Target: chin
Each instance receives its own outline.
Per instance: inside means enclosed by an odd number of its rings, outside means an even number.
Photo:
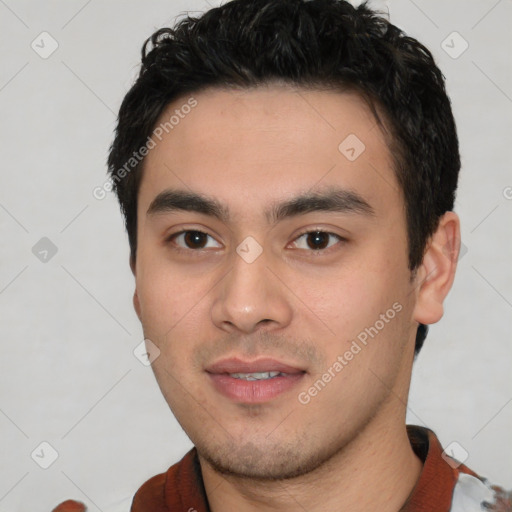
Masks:
[[[232,441],[225,446],[206,446],[202,443],[196,445],[199,454],[215,471],[224,475],[254,480],[269,481],[292,479],[314,471],[334,454],[326,453],[311,446],[308,447],[307,443],[301,441],[291,444],[279,443],[274,445],[269,443],[265,448],[259,443],[248,442],[235,448]]]

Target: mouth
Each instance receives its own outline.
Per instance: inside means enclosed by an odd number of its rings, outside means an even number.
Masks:
[[[230,373],[229,376],[233,378],[240,379],[248,381],[265,380],[281,376],[287,376],[286,373],[271,371],[267,372],[240,373]]]
[[[303,378],[307,371],[272,359],[262,359],[254,361],[244,361],[240,359],[234,358],[220,361],[208,367],[206,371],[215,389],[229,399],[239,403],[265,403],[293,389]]]

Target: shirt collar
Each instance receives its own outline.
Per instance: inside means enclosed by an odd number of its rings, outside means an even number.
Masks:
[[[413,450],[423,463],[423,468],[416,484],[400,512],[429,512],[433,510],[437,512],[449,512],[451,505],[454,487],[461,469],[473,473],[464,466],[455,469],[444,459],[442,447],[434,432],[424,427],[407,425],[407,432]],[[179,463],[171,467],[167,473],[165,484],[165,502],[168,510],[210,512],[206,495],[196,448],[194,446]]]

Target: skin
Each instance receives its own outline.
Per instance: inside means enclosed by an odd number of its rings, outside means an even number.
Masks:
[[[197,448],[211,511],[350,510],[397,511],[405,503],[421,472],[421,463],[411,449],[405,429],[405,413],[418,323],[432,324],[443,316],[443,302],[453,283],[460,240],[459,218],[451,211],[443,216],[415,276],[408,269],[406,225],[402,193],[395,178],[384,135],[363,101],[353,93],[306,90],[276,84],[245,90],[208,89],[194,95],[198,105],[151,150],[145,161],[138,203],[138,243],[136,263],[131,263],[136,282],[134,305],[146,336],[161,352],[152,365],[160,388],[178,421]],[[299,386],[261,405],[237,403],[216,392],[204,368],[227,356],[251,360],[267,356],[307,371]],[[336,187],[356,192],[373,208],[373,215],[350,211],[313,211],[271,223],[264,213],[269,207],[306,192],[325,192]],[[182,210],[147,212],[156,196],[166,189],[180,189],[214,198],[231,213],[224,221],[203,213]],[[403,308],[305,405],[298,401],[298,394],[308,390],[350,347],[357,335],[374,324],[396,302]],[[337,148],[349,134],[356,134],[366,148],[355,161],[349,161]],[[248,235],[254,238],[264,251],[253,263],[247,263],[235,250]],[[182,236],[168,237],[185,229],[207,232],[202,249]],[[304,231],[332,232],[327,248],[319,251]],[[162,121],[187,101],[188,97],[173,101],[162,117]]]

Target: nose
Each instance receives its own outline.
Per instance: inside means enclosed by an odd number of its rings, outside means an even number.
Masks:
[[[219,328],[231,333],[237,331],[246,334],[252,333],[262,328],[273,330],[283,328],[289,324],[293,315],[293,311],[283,283],[275,277],[275,273],[267,268],[268,262],[264,251],[255,261],[249,262],[245,260],[236,253],[233,258],[234,262],[232,268],[215,289],[216,296],[213,301],[211,314],[213,323]]]

